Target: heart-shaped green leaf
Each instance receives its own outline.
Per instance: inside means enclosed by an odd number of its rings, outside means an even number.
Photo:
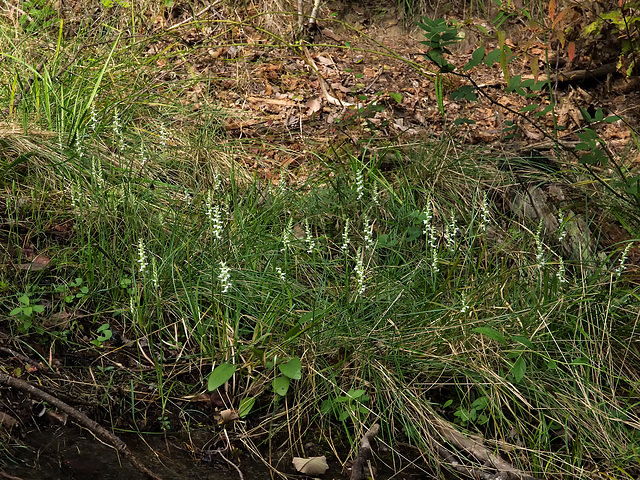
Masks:
[[[281,396],[285,396],[288,391],[290,383],[290,379],[285,376],[279,376],[274,379],[272,383],[273,388],[276,393]]]
[[[298,357],[294,357],[286,363],[279,365],[279,369],[281,373],[290,379],[294,379],[298,380],[301,379],[301,369],[302,367],[300,359]]]

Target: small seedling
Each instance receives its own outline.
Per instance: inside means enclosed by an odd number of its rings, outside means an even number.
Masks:
[[[29,294],[26,293],[19,298],[20,306],[13,309],[9,314],[9,316],[14,317],[19,321],[17,329],[23,333],[28,333],[33,325],[33,320],[34,314],[38,314],[44,312],[44,306],[34,303],[38,301],[30,298]]]
[[[83,286],[83,279],[78,276],[75,280],[67,285],[60,285],[56,288],[54,292],[64,294],[64,299],[65,303],[72,303],[74,300],[83,298],[85,296],[89,293],[89,289],[87,286]]]
[[[104,323],[106,324],[101,325],[97,330],[98,337],[91,342],[95,345],[100,347],[105,342],[111,339],[113,333],[108,323]]]
[[[326,414],[332,414],[341,421],[351,418],[356,419],[369,414],[369,408],[364,405],[370,400],[369,396],[365,394],[365,390],[359,389],[358,390],[350,389],[345,396],[339,396],[334,399],[328,399],[324,401],[321,406],[321,413]]]
[[[275,378],[272,383],[273,389],[279,396],[284,397],[287,393],[292,379],[298,380],[301,379],[301,371],[302,367],[300,359],[297,356],[284,363],[277,366],[282,375]]]

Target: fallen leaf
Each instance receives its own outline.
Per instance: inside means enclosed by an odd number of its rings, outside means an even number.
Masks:
[[[326,28],[325,28],[321,30],[321,33],[332,40],[336,41],[337,42],[342,42],[342,39],[336,35],[333,31],[333,30]]]
[[[319,457],[314,457],[306,458],[294,457],[292,462],[297,471],[306,475],[312,476],[321,475],[325,473],[329,468],[324,455]]]
[[[13,417],[10,415],[3,412],[0,412],[0,426],[4,427],[5,428],[10,429],[18,425],[18,421]]]
[[[67,424],[68,418],[68,414],[64,413],[55,412],[50,410],[47,410],[44,415],[47,421],[52,425],[56,425],[63,426]]]
[[[322,105],[321,101],[317,98],[313,98],[306,102],[306,106],[308,109],[306,113],[308,116],[319,111],[322,107]]]
[[[239,416],[237,411],[232,409],[227,409],[222,411],[221,411],[219,415],[220,417],[218,423],[221,424],[226,424],[234,422],[234,421],[239,419]]]
[[[31,261],[31,263],[24,263],[19,265],[19,269],[22,270],[38,271],[43,270],[48,267],[51,261],[50,258],[42,254],[37,254]]]

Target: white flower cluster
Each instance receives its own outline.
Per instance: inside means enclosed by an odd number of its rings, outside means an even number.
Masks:
[[[93,102],[90,107],[90,111],[91,119],[90,127],[93,132],[95,132],[97,128],[98,122],[96,110],[95,105]]]
[[[357,285],[357,293],[360,295],[364,294],[366,289],[365,282],[365,277],[363,253],[361,249],[358,249],[356,261],[355,270]]]
[[[349,218],[347,218],[345,222],[344,231],[343,229],[342,238],[343,242],[341,246],[342,251],[345,252],[347,251],[350,242],[349,235]]]
[[[141,237],[138,241],[138,260],[137,260],[140,273],[144,273],[145,270],[148,265],[148,262],[145,247],[142,239]]]
[[[290,218],[286,227],[283,233],[282,239],[282,243],[281,252],[283,253],[289,250],[290,246],[292,233],[293,223],[293,218]]]
[[[93,157],[91,165],[91,174],[93,179],[95,183],[98,187],[103,188],[104,186],[104,180],[102,167],[100,161]]]
[[[124,149],[124,139],[122,131],[122,125],[120,121],[119,112],[115,108],[113,116],[112,127],[114,134],[118,142],[118,146],[120,154]]]
[[[565,267],[564,262],[562,257],[560,257],[559,260],[558,267],[558,271],[556,272],[556,276],[558,280],[561,284],[566,282],[565,273]]]
[[[364,240],[365,246],[368,250],[372,250],[374,245],[373,236],[373,223],[370,224],[368,216],[365,213],[364,218]]]
[[[430,199],[423,213],[425,217],[423,221],[423,232],[426,236],[427,249],[430,249],[432,258],[432,271],[436,274],[439,270],[439,266],[438,251],[436,241],[435,227],[432,223],[433,216],[433,212]]]
[[[447,248],[451,250],[455,246],[455,242],[457,234],[459,230],[456,221],[455,217],[455,213],[452,212],[450,221],[445,227],[444,237]]]
[[[221,284],[221,293],[227,293],[231,286],[230,278],[231,278],[230,272],[230,268],[226,264],[226,262],[222,261],[220,263],[220,272],[218,278]]]
[[[481,207],[481,222],[480,229],[482,232],[486,232],[488,218],[489,212],[488,204],[488,200],[486,192],[485,192],[483,197],[483,201]]]
[[[567,235],[567,232],[565,226],[565,221],[563,213],[561,209],[558,213],[558,219],[557,217],[559,228],[558,227],[557,237],[559,242],[563,242]]]
[[[223,228],[221,208],[219,205],[213,205],[213,196],[210,190],[205,201],[206,211],[206,215],[212,225],[215,238],[219,240],[222,239],[222,234]]]
[[[623,252],[621,257],[620,257],[618,269],[616,271],[616,276],[618,279],[626,268],[626,259],[627,261],[629,251],[632,245],[632,243],[628,243],[625,248]]]
[[[361,200],[363,196],[364,192],[364,179],[362,170],[358,170],[356,173],[356,184],[357,200]]]
[[[312,237],[311,230],[309,223],[307,219],[305,219],[305,240],[307,244],[307,253],[312,254],[314,250],[315,246],[315,242]]]

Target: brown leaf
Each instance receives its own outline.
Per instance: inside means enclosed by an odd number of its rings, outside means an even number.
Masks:
[[[19,269],[22,270],[35,271],[39,271],[43,270],[48,267],[51,261],[50,258],[42,254],[39,254],[34,257],[31,263],[24,263],[19,265]]]
[[[308,116],[313,114],[317,112],[322,108],[322,104],[319,98],[313,98],[306,102],[307,111],[306,114]]]
[[[10,429],[18,425],[18,421],[15,418],[10,415],[3,412],[0,412],[0,426],[5,428]]]
[[[222,411],[221,411],[219,415],[220,417],[218,423],[221,424],[226,424],[234,422],[234,421],[239,419],[239,416],[236,410],[231,409],[227,409]]]
[[[66,425],[68,418],[68,414],[64,413],[55,412],[50,410],[47,410],[44,415],[47,421],[52,425],[58,425],[62,426]]]
[[[333,30],[326,28],[325,28],[321,30],[321,33],[325,36],[337,42],[342,42],[342,39],[336,35],[333,31]]]
[[[321,475],[325,473],[329,468],[324,455],[319,457],[314,457],[306,458],[294,457],[292,462],[297,471],[306,475],[312,476]]]

